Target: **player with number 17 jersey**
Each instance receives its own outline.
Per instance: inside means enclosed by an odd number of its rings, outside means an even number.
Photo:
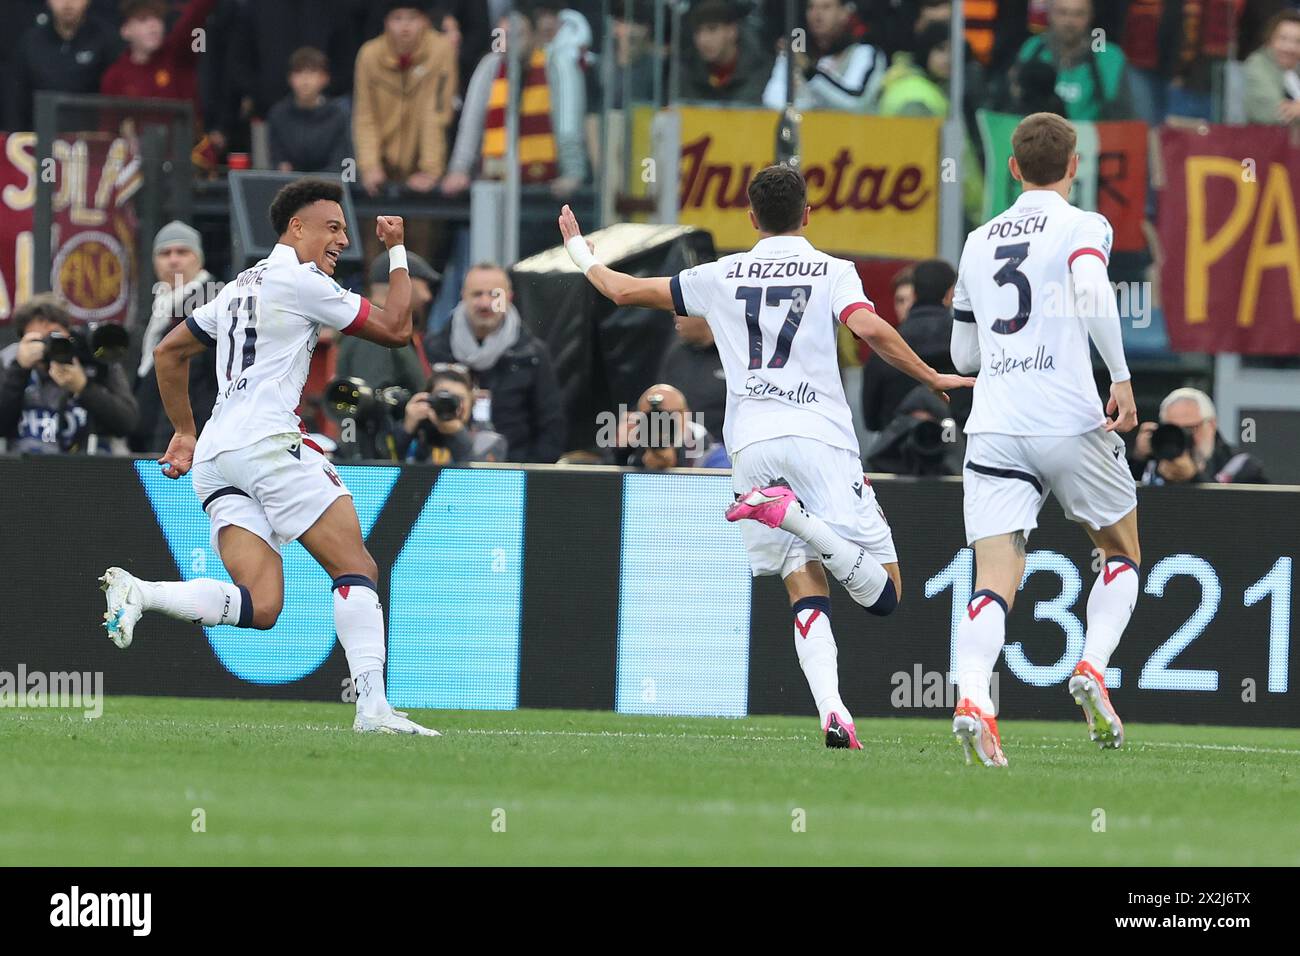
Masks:
[[[669,280],[676,314],[702,317],[709,321],[728,383],[724,444],[733,459],[753,442],[785,436],[802,436],[857,455],[860,449],[840,378],[836,338],[837,325],[859,307],[874,310],[853,264],[818,251],[801,235],[780,235],[762,238],[751,250],[688,269]]]
[[[796,169],[779,164],[760,171],[748,185],[750,222],[762,237],[750,250],[691,268],[671,277],[637,279],[596,262],[567,206],[558,222],[571,256],[597,289],[618,304],[634,304],[705,318],[713,332],[725,373],[728,392],[724,443],[732,459],[735,500],[725,517],[740,524],[753,575],[780,574],[792,604],[796,653],[813,695],[827,747],[861,749],[852,717],[840,696],[825,567],[863,608],[882,617],[896,608],[902,583],[891,532],[863,470],[851,415],[840,380],[836,340],[840,322],[868,341],[885,360],[937,391],[974,384],[972,379],[940,374],[921,361],[893,328],[876,314],[852,263],[819,252],[802,234],[808,223],[806,184]]]

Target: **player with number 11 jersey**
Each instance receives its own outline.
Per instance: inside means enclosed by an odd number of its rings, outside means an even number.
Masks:
[[[340,255],[348,246],[341,184],[304,178],[282,187],[268,210],[278,240],[267,257],[243,272],[168,334],[154,352],[161,398],[176,432],[160,463],[168,479],[191,473],[193,489],[209,519],[211,540],[232,581],[200,577],[186,581],[146,581],[117,566],[108,569],[100,580],[106,595],[105,627],[113,643],[125,649],[132,643],[135,625],[146,610],[208,626],[273,628],[283,605],[282,545],[298,540],[333,579],[334,629],[347,657],[357,706],[353,727],[359,732],[438,736],[390,707],[384,687],[385,641],[375,562],[367,551],[348,490],[322,451],[302,434],[296,411],[322,326],[393,348],[407,347],[411,337],[410,286],[400,217],[378,216],[375,234],[390,250],[390,295],[383,309],[338,285],[332,277]],[[218,398],[201,436],[197,436],[187,390],[189,360],[205,348],[217,349]]]

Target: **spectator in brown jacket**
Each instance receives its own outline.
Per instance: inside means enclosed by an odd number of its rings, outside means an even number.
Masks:
[[[446,161],[446,132],[458,83],[456,54],[450,41],[432,28],[424,11],[411,2],[386,2],[383,34],[363,45],[357,55],[354,86],[353,124],[358,170],[363,187],[373,196],[388,180],[403,181],[407,188],[424,193],[432,189],[443,174]]]

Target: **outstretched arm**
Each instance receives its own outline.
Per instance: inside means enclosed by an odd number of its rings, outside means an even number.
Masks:
[[[558,221],[565,246],[576,265],[580,268],[597,291],[618,305],[633,305],[669,311],[674,309],[669,277],[638,278],[609,268],[597,261],[587,241],[582,235],[575,216],[569,206],[565,204]]]
[[[845,323],[854,334],[866,341],[883,360],[921,383],[947,401],[946,390],[961,387],[974,387],[975,379],[965,376],[938,373],[920,358],[892,326],[869,308],[862,307],[855,310],[845,319]]]

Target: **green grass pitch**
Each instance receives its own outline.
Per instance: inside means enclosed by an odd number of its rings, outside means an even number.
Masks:
[[[1103,753],[1087,741],[1083,723],[1003,722],[1009,771],[963,766],[946,717],[859,721],[865,752],[826,751],[812,720],[764,717],[741,720],[628,717],[591,711],[412,712],[412,716],[445,732],[439,740],[353,734],[350,705],[109,697],[98,721],[62,710],[0,711],[0,863],[21,865],[662,864],[1052,864],[1127,865],[1300,864],[1300,730],[1131,725],[1126,750]],[[193,832],[198,808],[207,831]]]

